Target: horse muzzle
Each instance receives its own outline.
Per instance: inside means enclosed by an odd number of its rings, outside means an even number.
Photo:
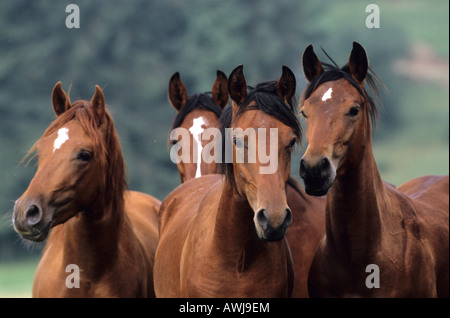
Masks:
[[[33,241],[38,242],[44,241],[48,236],[49,231],[50,227],[50,223],[44,216],[43,210],[40,205],[36,202],[26,202],[20,199],[16,201],[14,208],[13,217],[12,219],[15,231],[19,234],[25,239]]]
[[[254,219],[258,236],[261,240],[268,241],[278,241],[284,238],[286,233],[287,229],[292,222],[292,212],[288,207],[284,212],[281,222],[274,222],[268,211],[264,209],[260,209],[256,214]]]
[[[304,156],[300,162],[300,168],[299,170],[301,178],[304,180],[305,188],[306,193],[310,195],[317,196],[321,196],[326,195],[328,191],[333,183],[336,177],[336,169],[327,157],[321,157],[314,161],[310,160]]]

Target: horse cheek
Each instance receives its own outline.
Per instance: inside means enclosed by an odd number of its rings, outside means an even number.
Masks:
[[[101,175],[94,171],[102,171],[93,165],[88,168],[88,170],[84,171],[80,177],[77,181],[76,189],[77,195],[80,199],[80,203],[81,207],[89,206],[98,198],[99,194],[99,185],[103,180]],[[105,191],[109,191],[106,188]]]

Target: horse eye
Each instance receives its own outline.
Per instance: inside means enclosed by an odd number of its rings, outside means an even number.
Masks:
[[[237,138],[235,135],[233,138],[233,142],[236,148],[243,148],[244,146],[244,144],[242,140],[240,139],[242,138]]]
[[[301,113],[300,114],[305,118],[307,118],[307,117],[303,110],[299,112]]]
[[[294,147],[297,141],[297,138],[293,138],[295,139],[292,139],[288,146],[289,149],[295,148]]]
[[[353,106],[355,107],[351,107],[348,113],[349,116],[354,117],[358,115],[360,110],[360,106]]]
[[[82,161],[86,161],[86,162],[91,160],[93,156],[93,153],[89,151],[85,150],[83,150],[78,154],[77,159]]]

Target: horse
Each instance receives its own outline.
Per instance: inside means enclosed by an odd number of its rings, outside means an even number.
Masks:
[[[366,50],[355,41],[348,62],[344,67],[320,62],[311,45],[306,48],[302,57],[303,72],[309,82],[303,93],[300,103],[301,116],[305,117],[307,149],[300,162],[300,174],[304,181],[306,192],[311,195],[321,196],[326,194],[326,209],[325,234],[320,243],[311,266],[308,283],[311,297],[449,297],[449,176],[423,176],[407,182],[397,188],[382,180],[372,151],[372,127],[376,122],[377,106],[367,92],[365,83],[378,94],[377,86],[382,82],[369,68]]]
[[[230,127],[232,107],[225,108],[228,102],[227,77],[222,71],[218,70],[216,79],[212,88],[212,97],[205,93],[188,97],[187,91],[178,72],[173,75],[169,82],[169,100],[171,104],[178,112],[172,124],[171,131],[180,127],[186,129],[190,135],[187,146],[190,156],[189,162],[180,161],[177,165],[182,183],[197,176],[216,173],[224,173],[219,164],[216,168],[214,162],[207,163],[200,159],[195,164],[192,156],[205,149],[206,140],[202,140],[202,147],[196,146],[197,140],[193,133],[195,124],[201,117],[202,121],[201,128],[206,129],[223,125]],[[289,177],[286,188],[288,204],[293,214],[293,221],[286,235],[291,247],[292,257],[294,262],[295,280],[293,297],[307,297],[307,276],[315,249],[323,233],[324,221],[324,209],[325,203],[324,198],[311,197],[305,194],[300,184],[294,178]],[[172,146],[177,143],[187,142],[181,139],[172,140]],[[300,245],[295,242],[302,242]]]
[[[293,220],[287,232],[286,237],[290,245],[294,265],[295,279],[293,297],[300,298],[308,297],[307,284],[307,278],[314,253],[324,229],[324,220],[325,200],[321,197],[314,197],[306,195],[299,182],[292,177],[289,177],[286,188],[287,202],[293,214]],[[205,149],[205,140],[202,141],[202,147],[195,148],[196,138],[192,132],[195,122],[202,118],[204,130],[213,127],[218,127],[223,133],[225,128],[229,128],[231,124],[232,107],[226,105],[228,101],[227,79],[224,73],[218,70],[216,79],[213,85],[211,97],[205,94],[199,94],[188,98],[185,87],[179,77],[179,73],[175,73],[169,81],[169,100],[171,104],[178,112],[172,125],[172,131],[179,127],[186,129],[190,135],[188,147],[190,154],[195,154]],[[197,176],[216,173],[223,174],[222,165],[215,165],[214,160],[211,164],[199,159],[195,164],[191,155],[188,163],[181,161],[177,165],[182,183]],[[176,142],[183,144],[183,140],[178,139],[171,142],[173,146]],[[222,146],[226,145],[222,140]],[[224,156],[221,161],[224,162]]]
[[[224,107],[227,105],[229,98],[227,86],[227,77],[222,71],[216,70],[217,77],[213,84],[211,94],[207,93],[194,94],[188,97],[187,91],[184,84],[181,80],[178,71],[170,77],[168,93],[170,104],[177,110],[177,114],[172,124],[171,132],[175,132],[175,129],[180,128],[184,129],[189,132],[190,137],[188,141],[181,138],[174,138],[171,143],[173,147],[176,143],[180,147],[189,149],[189,160],[185,161],[181,161],[177,163],[177,168],[179,172],[181,183],[196,177],[207,174],[215,173],[216,167],[215,162],[207,163],[201,159],[201,152],[208,140],[199,140],[198,136],[207,128],[215,127]]]
[[[287,202],[293,214],[293,219],[286,234],[286,238],[289,244],[292,256],[294,269],[294,289],[292,297],[297,298],[308,298],[307,280],[310,266],[319,242],[322,237],[324,231],[325,217],[325,197],[310,196],[306,194],[301,184],[291,175],[286,184],[286,192]],[[219,119],[218,126],[223,137],[226,128],[230,128],[232,121],[232,108],[226,107]],[[217,165],[217,173],[225,174],[227,165]],[[225,162],[225,143],[222,143],[222,162]]]
[[[106,109],[104,94],[99,86],[95,86],[95,93],[90,102],[82,100],[72,103],[59,81],[52,90],[53,109],[57,117],[30,150],[28,156],[36,152],[38,157],[37,171],[28,188],[15,204],[13,215],[14,228],[24,239],[40,242],[47,240],[35,274],[32,292],[32,297],[154,297],[153,278],[154,255],[159,236],[158,229],[158,215],[160,201],[147,194],[126,190],[125,167],[119,141],[112,118]]]
[[[232,101],[232,135],[229,146],[233,154],[224,175],[210,174],[184,182],[171,192],[162,202],[160,212],[160,240],[156,251],[154,271],[155,292],[157,297],[290,297],[293,290],[293,267],[289,247],[285,239],[286,230],[292,221],[292,213],[287,204],[285,187],[290,173],[290,157],[292,149],[301,137],[300,125],[291,100],[295,91],[295,76],[287,67],[283,67],[283,72],[278,81],[260,84],[248,93],[242,64],[233,70],[228,79],[228,88]],[[279,160],[275,173],[259,174],[260,168],[267,168],[267,164],[262,164],[260,158],[254,162],[239,160],[238,152],[249,155],[250,141],[240,132],[259,130],[255,137],[261,145],[266,145],[275,138],[277,153],[270,158]],[[276,128],[277,136],[270,138],[271,130],[267,128]]]

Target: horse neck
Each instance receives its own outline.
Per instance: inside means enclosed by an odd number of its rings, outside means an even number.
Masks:
[[[382,215],[385,204],[386,196],[384,186],[373,155],[370,128],[363,153],[360,161],[345,169],[343,173],[338,175],[327,196],[326,211],[326,232],[327,246],[338,255],[350,257],[352,261],[358,260],[371,259],[377,251],[377,247],[380,242],[382,226]]]
[[[86,275],[92,273],[92,277],[100,277],[99,272],[108,270],[118,256],[119,244],[119,235],[121,244],[126,239],[131,227],[130,222],[124,211],[124,193],[125,189],[124,168],[124,164],[122,154],[112,121],[109,117],[105,128],[106,134],[105,141],[109,154],[108,163],[103,170],[105,174],[105,185],[96,200],[86,209],[65,223],[65,243],[64,250],[66,261],[72,260],[79,263],[80,268],[84,268]]]
[[[246,198],[242,198],[237,192],[234,185],[225,181],[222,192],[217,212],[212,243],[213,250],[221,250],[221,255],[225,255],[228,260],[232,259],[232,255],[246,261],[250,261],[253,255],[257,254],[262,243],[257,237],[253,217],[254,213]]]
[[[123,210],[123,204],[121,210],[117,207],[114,209],[111,205],[93,213],[85,211],[81,212],[64,224],[64,260],[63,265],[76,264],[83,270],[85,277],[95,279],[101,277],[101,273],[109,270],[118,256],[119,235],[124,233],[123,229],[126,223],[126,219]]]

